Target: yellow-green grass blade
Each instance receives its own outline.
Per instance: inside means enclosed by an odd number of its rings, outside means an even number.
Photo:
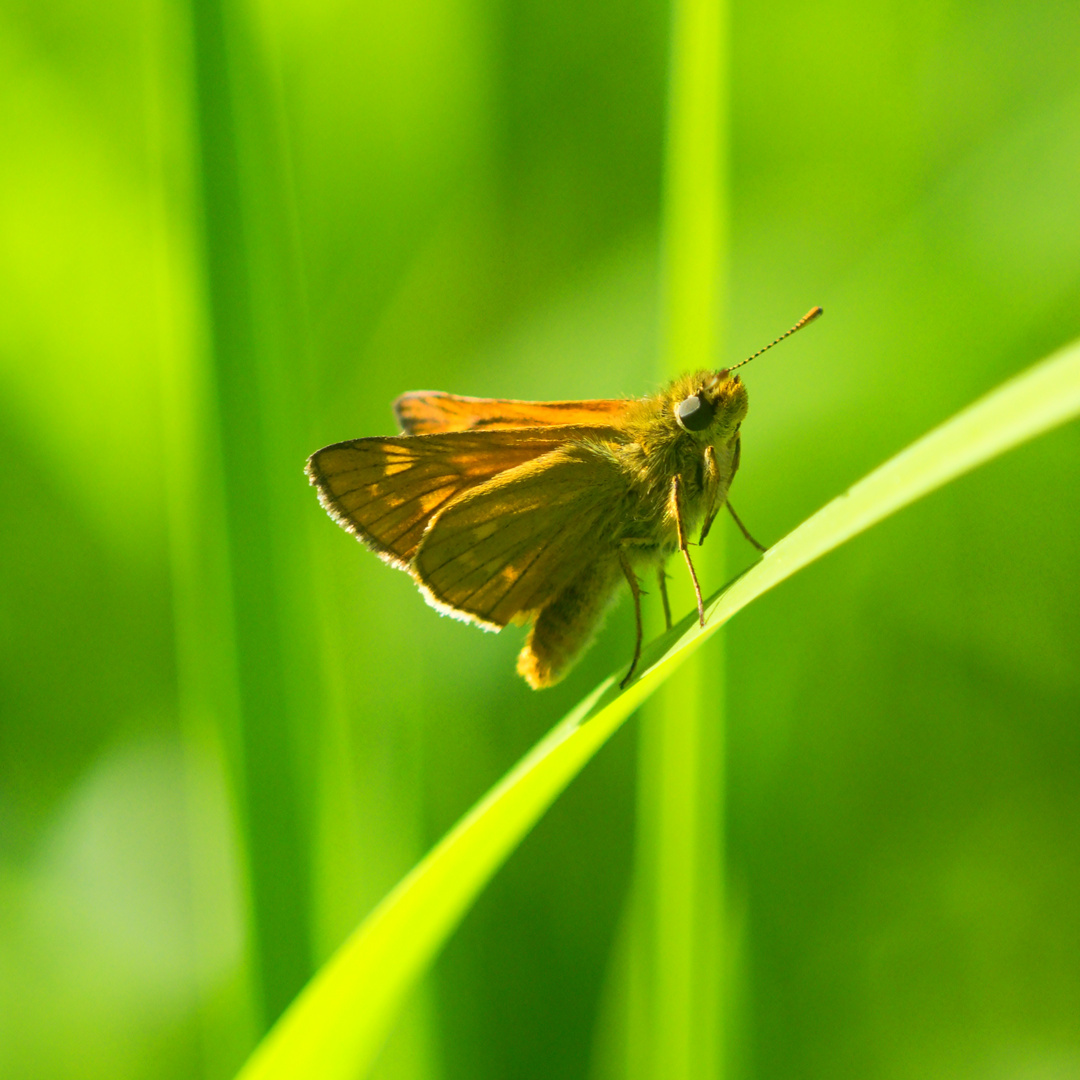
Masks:
[[[630,714],[732,616],[756,598],[829,551],[903,507],[992,458],[1080,414],[1080,345],[1078,341],[1007,383],[923,437],[820,510],[767,552],[761,561],[709,601],[705,629],[690,616],[646,650],[640,678],[620,693],[615,675],[605,680],[492,789],[399,885],[323,967],[257,1049],[240,1074],[243,1080],[290,1080],[297,1075],[316,1075],[325,1080],[362,1077],[382,1044],[404,995],[417,982],[491,876],[563,789]]]
[[[643,715],[640,729],[633,885],[624,922],[629,948],[615,953],[628,967],[611,982],[617,987],[639,986],[642,993],[613,1000],[622,1062],[609,1067],[629,1080],[717,1080],[722,1075],[724,998],[725,859],[723,855],[726,712],[724,645],[719,640],[708,655],[692,659],[677,682],[658,693]],[[662,212],[661,377],[722,366],[730,205],[728,177],[730,105],[727,0],[675,0],[671,9],[671,42]],[[724,528],[693,555],[701,581],[724,581]],[[695,604],[686,574],[678,573],[671,584],[677,611]]]

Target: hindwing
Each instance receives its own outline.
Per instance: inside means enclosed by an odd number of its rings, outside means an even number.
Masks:
[[[407,570],[433,517],[460,494],[561,447],[568,439],[609,435],[596,428],[537,428],[508,431],[448,432],[440,434],[361,439],[334,444],[317,451],[308,461],[306,471],[311,483],[318,489],[320,502],[335,520],[392,565]]]
[[[613,556],[612,539],[621,509],[621,494],[624,489],[615,459],[600,442],[573,442],[494,478],[454,499],[431,521],[413,561],[412,572],[432,605],[494,629],[525,620],[556,597],[588,565]]]

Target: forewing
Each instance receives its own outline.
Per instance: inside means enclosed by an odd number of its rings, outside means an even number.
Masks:
[[[591,561],[614,558],[613,539],[624,487],[615,458],[599,443],[572,443],[495,478],[452,501],[434,519],[420,545],[411,569],[432,604],[494,628],[522,620],[551,602]]]
[[[405,434],[415,435],[454,431],[481,430],[488,431],[547,426],[585,426],[592,427],[617,425],[633,402],[625,399],[604,399],[577,401],[532,402],[507,399],[489,399],[454,395],[437,391],[419,391],[403,394],[394,403],[395,414]]]
[[[569,436],[565,430],[541,429],[534,430],[447,433],[435,435],[358,439],[322,448],[309,459],[306,470],[311,483],[318,489],[320,501],[333,518],[391,564],[406,570],[432,517],[459,494],[559,447]],[[578,429],[571,429],[570,436],[590,433]]]

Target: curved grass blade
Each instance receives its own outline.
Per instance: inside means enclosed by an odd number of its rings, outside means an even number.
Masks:
[[[398,885],[317,974],[255,1051],[239,1075],[244,1080],[289,1080],[298,1075],[317,1075],[326,1080],[354,1080],[365,1073],[382,1044],[404,995],[419,979],[492,875],[562,790],[629,715],[727,620],[756,598],[824,554],[908,504],[988,460],[1080,414],[1080,345],[1079,341],[1007,383],[911,445],[803,523],[710,602],[704,630],[690,616],[649,648],[642,659],[642,676],[620,694],[615,675],[606,680],[547,735]]]

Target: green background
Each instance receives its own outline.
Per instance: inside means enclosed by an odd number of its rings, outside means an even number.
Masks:
[[[457,817],[600,678],[626,660],[632,632],[627,602],[565,685],[534,695],[512,674],[520,631],[494,637],[434,614],[404,575],[385,568],[322,515],[300,471],[306,454],[328,441],[395,431],[388,402],[407,388],[543,399],[644,393],[657,384],[658,239],[669,10],[660,4],[453,1],[232,5],[5,1],[0,8],[0,450],[0,1075],[13,1078],[228,1077],[311,971]],[[731,1076],[751,1078],[1080,1077],[1080,430],[1073,424],[994,463],[849,544],[743,613],[728,632],[728,889],[735,948]],[[890,454],[998,382],[1080,333],[1080,22],[1071,3],[837,3],[735,5],[731,12],[730,260],[724,362],[741,359],[819,302],[827,318],[745,372],[752,403],[734,501],[753,532],[770,543]],[[635,723],[604,749],[497,877],[410,1004],[377,1069],[382,1080],[614,1077],[621,923],[634,845]],[[733,569],[753,555],[725,524]]]

